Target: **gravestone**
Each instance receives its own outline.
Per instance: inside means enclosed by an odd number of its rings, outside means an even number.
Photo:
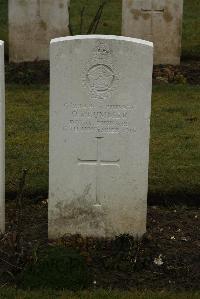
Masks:
[[[146,230],[146,210],[148,179],[149,142],[153,55],[153,43],[130,38],[111,36],[92,35],[61,38],[52,40],[50,48],[51,81],[50,88],[50,152],[49,207],[49,238],[56,238],[65,234],[80,234],[84,236],[109,237],[122,234],[128,234],[141,236]]]
[[[5,190],[4,192],[5,184],[5,165],[4,167],[5,159],[5,134],[4,129],[5,131],[5,89],[4,68],[4,44],[1,40],[0,43],[0,233],[3,233],[5,230]]]
[[[176,65],[180,64],[181,48],[182,19],[183,11],[183,0],[123,0],[122,25],[122,35],[148,40],[154,42],[154,64],[169,64]]]
[[[9,59],[13,62],[17,62],[41,60],[49,60],[49,44],[51,39],[57,37],[69,35],[68,25],[69,23],[68,6],[70,0],[9,0]]]

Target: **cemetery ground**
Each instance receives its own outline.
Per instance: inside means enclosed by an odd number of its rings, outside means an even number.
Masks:
[[[0,298],[9,298],[82,298],[199,298],[200,270],[200,215],[199,196],[200,192],[199,175],[199,153],[200,143],[199,60],[200,56],[199,39],[199,21],[197,14],[200,1],[185,1],[183,37],[183,59],[180,67],[164,67],[155,68],[152,107],[150,157],[147,233],[141,241],[134,240],[129,236],[121,236],[113,240],[95,240],[91,238],[84,239],[79,236],[64,237],[56,242],[47,241],[48,141],[49,98],[48,73],[48,63],[44,62],[32,64],[6,65],[6,124],[6,219],[7,233],[0,238]],[[105,33],[120,34],[120,0],[111,0],[98,32]],[[17,290],[23,288],[43,289],[51,287],[58,282],[54,277],[59,277],[60,289],[69,280],[72,291],[87,288],[90,292],[72,293],[63,293],[55,290],[51,291],[37,290],[33,292]],[[72,22],[75,24],[79,21],[75,13],[85,1],[72,1]],[[6,1],[0,1],[0,23],[6,24]],[[7,25],[0,26],[0,38],[7,40]],[[53,247],[57,251],[57,246],[66,247],[64,256],[51,252]],[[94,0],[88,13],[92,17],[97,1]],[[48,258],[51,254],[55,262],[49,270],[49,262]],[[102,288],[107,289],[117,289],[121,291],[97,291]],[[138,288],[139,293],[125,293]],[[23,169],[27,169],[26,177],[23,176]],[[158,293],[145,292],[146,288]],[[74,26],[75,32],[78,33],[78,25]],[[114,17],[110,18],[111,10]]]
[[[200,220],[199,197],[200,192],[199,179],[199,153],[200,141],[199,134],[200,104],[198,100],[200,89],[198,85],[161,83],[154,86],[153,91],[151,131],[150,162],[149,177],[148,220],[147,233],[141,241],[134,240],[129,236],[122,236],[113,240],[104,240],[84,239],[79,236],[63,238],[55,244],[66,248],[66,260],[71,259],[76,262],[83,258],[85,267],[81,268],[79,273],[70,271],[70,289],[88,288],[93,290],[98,288],[129,290],[133,288],[139,289],[188,291],[199,289],[200,275],[199,271],[200,263]],[[22,277],[26,287],[41,288],[40,282],[45,280],[50,267],[42,265],[41,276],[37,277],[37,267],[41,267],[40,262],[40,256],[47,246],[47,214],[48,166],[48,105],[49,89],[48,85],[25,85],[7,84],[6,109],[7,126],[6,131],[6,194],[7,198],[6,217],[7,233],[1,239],[0,261],[1,265],[0,279],[2,285],[17,285]],[[22,178],[22,169],[28,169],[25,182]],[[27,269],[32,262],[36,266],[36,270]],[[53,283],[49,277],[50,283],[47,278],[47,285],[41,285],[45,288]],[[52,271],[54,277],[58,275],[56,266]],[[56,243],[49,240],[49,248]],[[67,271],[64,276],[65,282],[69,275]],[[25,276],[20,275],[25,266]],[[63,281],[61,277],[61,289]],[[59,260],[55,262],[60,264]]]
[[[186,293],[176,294],[171,293],[165,294],[167,293],[161,293],[157,294],[152,292],[133,292],[101,291],[101,290],[94,293],[88,292],[80,292],[75,294],[71,292],[41,291],[34,291],[36,292],[31,291],[27,292],[23,291],[18,291],[11,289],[6,289],[0,293],[3,299],[14,299],[12,298],[19,299],[55,299],[59,298],[64,299],[173,299],[177,298],[182,299],[198,299],[199,297],[198,292],[190,295]]]

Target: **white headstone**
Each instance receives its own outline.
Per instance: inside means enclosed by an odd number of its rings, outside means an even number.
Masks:
[[[10,61],[15,62],[42,60],[49,60],[49,44],[51,39],[57,37],[69,35],[68,25],[69,23],[68,6],[70,0],[9,0],[9,53]]]
[[[0,231],[2,234],[5,230],[5,89],[4,68],[4,44],[1,40],[0,43]]]
[[[172,65],[180,64],[181,48],[182,19],[183,11],[183,0],[123,0],[122,25],[122,35],[131,37],[140,38],[154,42],[154,64],[174,64]]]
[[[111,237],[126,233],[140,236],[146,231],[146,214],[148,179],[149,143],[153,57],[153,46],[150,42],[124,37],[95,35],[91,36],[78,36],[51,40],[50,49],[51,78],[50,97],[50,163],[49,198],[49,237],[54,238],[67,234],[79,234],[86,236]]]

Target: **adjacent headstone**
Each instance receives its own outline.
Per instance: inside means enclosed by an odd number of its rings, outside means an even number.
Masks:
[[[84,236],[109,237],[122,234],[128,234],[141,236],[146,230],[146,213],[148,178],[149,143],[151,100],[153,53],[153,46],[150,42],[124,37],[94,35],[92,36],[79,36],[55,39],[51,41],[50,52],[51,67],[50,106],[50,148],[49,213],[49,238],[56,238],[65,234],[80,234]]]
[[[154,42],[154,64],[174,64],[172,65],[180,64],[181,48],[182,19],[183,11],[183,0],[123,0],[122,27],[122,35],[148,40]]]
[[[49,60],[49,44],[51,39],[57,37],[69,35],[69,28],[68,30],[69,19],[68,10],[69,0],[9,0],[9,53],[10,61],[15,62],[42,60]]]
[[[5,88],[4,67],[4,44],[1,40],[0,43],[0,233],[3,233],[5,230],[5,164],[5,113]]]

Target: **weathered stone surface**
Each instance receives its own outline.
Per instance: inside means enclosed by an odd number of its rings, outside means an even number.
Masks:
[[[182,23],[183,7],[183,0],[123,0],[122,27],[122,35],[138,38],[151,41],[154,43],[154,64],[174,64],[172,65],[180,64],[181,46]]]
[[[49,238],[55,238],[65,234],[74,234],[79,233],[85,236],[97,236],[110,237],[126,233],[142,236],[146,229],[146,208],[148,181],[149,140],[150,126],[151,95],[152,79],[153,51],[152,43],[140,40],[123,37],[95,35],[91,36],[79,36],[56,39],[52,40],[50,48],[51,55],[50,120],[50,163],[49,198]]]
[[[69,20],[68,11],[69,0],[9,0],[9,49],[10,61],[17,62],[41,60],[49,60],[49,44],[51,39],[57,37],[69,35],[68,24]]]
[[[0,232],[4,233],[5,229],[5,179],[5,89],[4,68],[4,44],[1,40],[0,43]]]

